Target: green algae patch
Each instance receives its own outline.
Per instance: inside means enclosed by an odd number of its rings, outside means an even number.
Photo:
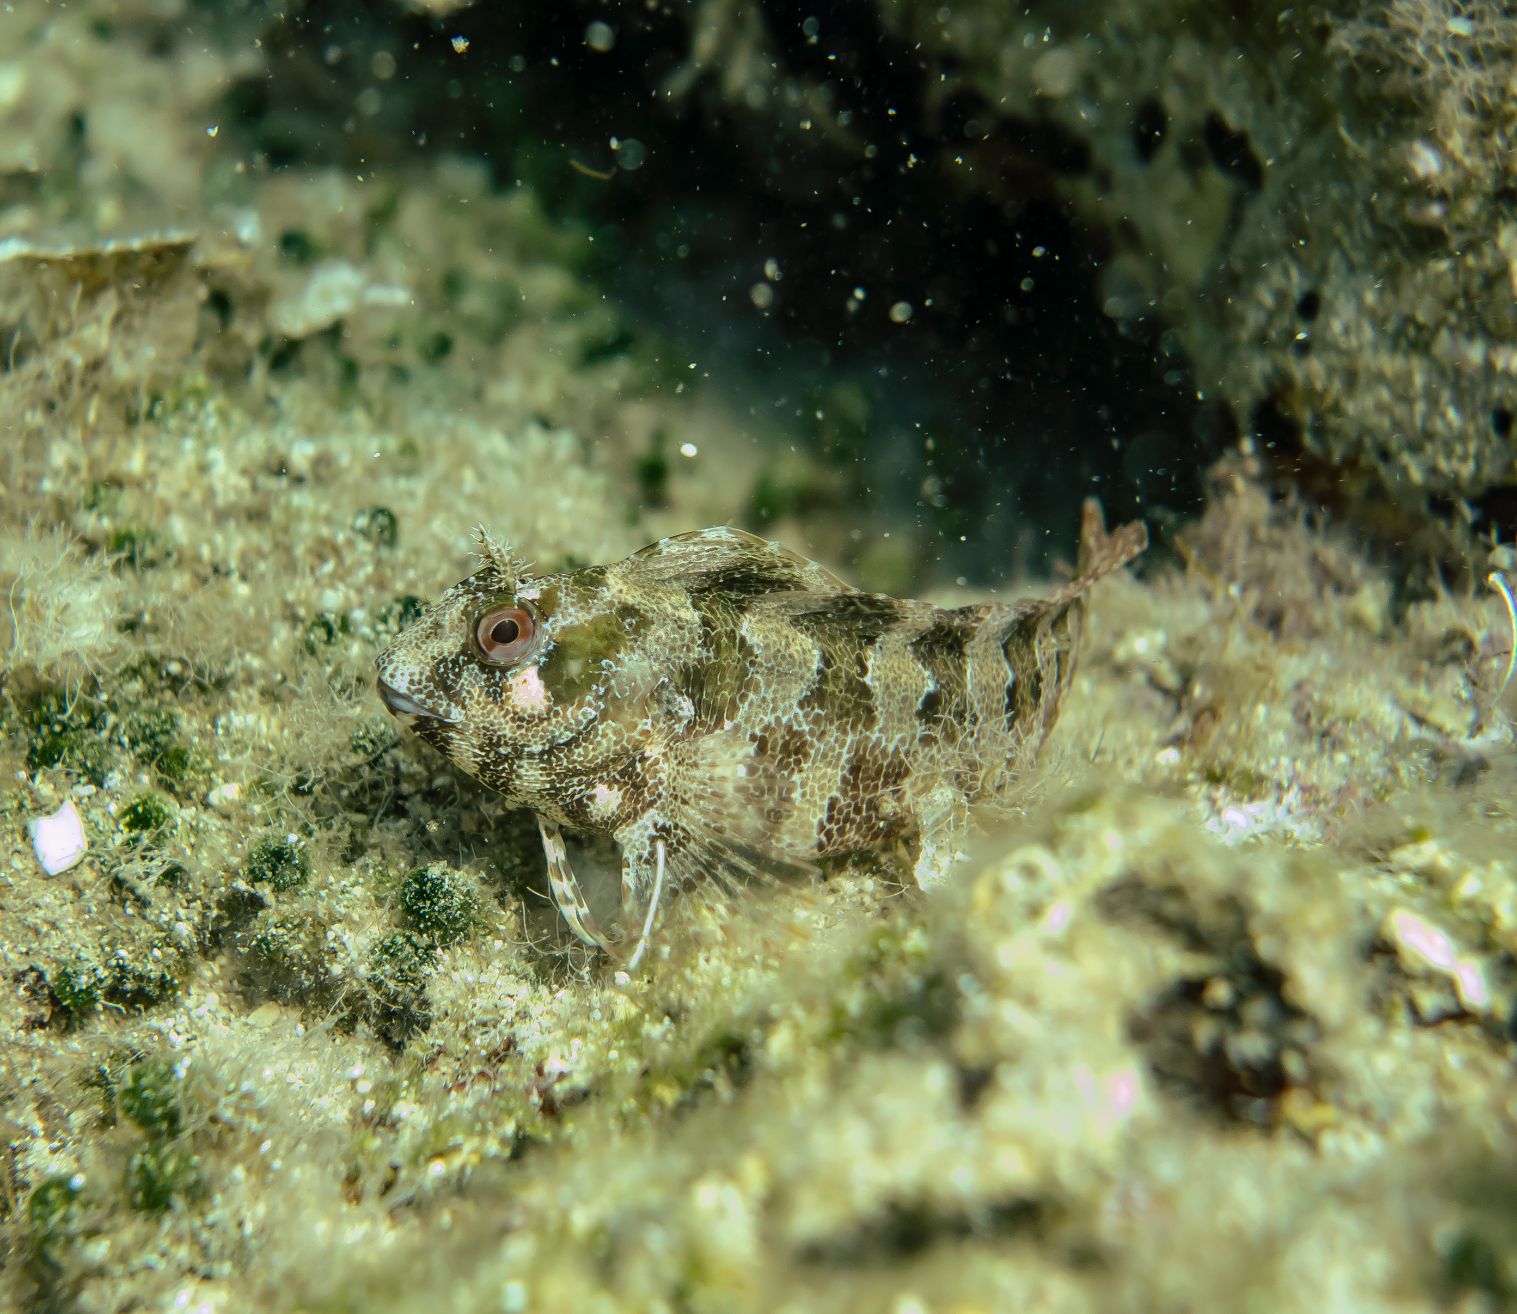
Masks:
[[[163,833],[172,825],[175,815],[173,807],[162,796],[152,793],[146,793],[136,797],[123,807],[118,814],[118,820],[123,831],[134,840],[144,840]]]
[[[323,1008],[334,1000],[342,983],[339,975],[332,970],[332,950],[327,938],[328,925],[318,911],[276,917],[271,910],[260,915],[237,938],[240,983],[250,996],[308,1008]]]
[[[369,1019],[376,1033],[393,1046],[403,1047],[413,1036],[431,1026],[432,1016],[428,1003],[427,987],[436,966],[436,951],[427,940],[410,931],[397,931],[384,936],[375,945],[366,961],[365,978],[370,994]]]
[[[120,568],[135,571],[151,570],[160,566],[170,559],[172,550],[153,529],[139,525],[125,525],[111,531],[103,545],[107,556]]]
[[[201,756],[184,738],[182,715],[173,709],[159,706],[142,709],[127,718],[122,728],[122,736],[125,746],[138,763],[154,769],[171,788],[180,791],[200,783],[208,776],[208,770]]]
[[[76,1173],[51,1177],[37,1183],[27,1202],[26,1215],[33,1261],[45,1270],[60,1271],[72,1248],[79,1240],[84,1221],[84,1211],[81,1200],[83,1181]]]
[[[305,845],[294,835],[264,837],[256,843],[249,853],[243,868],[246,879],[254,885],[267,884],[275,893],[288,893],[306,885],[310,875],[310,860]]]
[[[131,1065],[116,1094],[117,1106],[122,1114],[150,1134],[171,1137],[179,1134],[184,1118],[181,1098],[182,1080],[171,1064],[161,1059],[144,1058]]]
[[[128,1205],[132,1210],[149,1214],[160,1214],[202,1192],[204,1185],[198,1158],[182,1146],[164,1140],[151,1140],[132,1153],[125,1168],[123,1183]]]
[[[69,1022],[76,1023],[91,1016],[99,1007],[105,982],[104,972],[92,964],[80,962],[61,966],[47,978],[47,985],[52,997]]]
[[[313,657],[319,655],[324,648],[329,648],[350,632],[350,624],[347,617],[324,612],[311,617],[304,627],[303,646],[307,654]]]
[[[381,605],[376,614],[376,624],[382,634],[396,634],[408,627],[422,616],[425,606],[424,600],[416,595],[406,594],[394,598]]]
[[[409,927],[426,941],[443,948],[460,942],[479,924],[480,912],[478,896],[464,874],[440,865],[434,865],[413,872],[402,881],[398,895],[398,905]]]
[[[398,520],[394,512],[387,507],[377,506],[363,509],[354,517],[353,531],[379,548],[395,548],[399,542]]]
[[[111,765],[113,754],[101,735],[106,722],[105,712],[97,699],[80,692],[70,695],[61,690],[50,690],[24,697],[19,702],[18,713],[27,737],[26,764],[31,772],[58,766],[73,771],[95,785],[101,785]]]

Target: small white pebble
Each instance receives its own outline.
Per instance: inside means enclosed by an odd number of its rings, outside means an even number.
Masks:
[[[1469,957],[1457,959],[1452,973],[1456,991],[1462,1005],[1468,1012],[1477,1013],[1489,1010],[1492,1005],[1491,993],[1486,981],[1484,971],[1480,963]]]
[[[1443,974],[1452,974],[1456,965],[1456,955],[1452,941],[1447,934],[1410,910],[1402,908],[1394,910],[1388,918],[1389,934],[1404,959],[1412,959]]]
[[[37,858],[46,873],[51,876],[67,871],[81,861],[87,850],[87,843],[82,822],[72,802],[66,800],[59,809],[51,815],[29,821],[28,828]]]

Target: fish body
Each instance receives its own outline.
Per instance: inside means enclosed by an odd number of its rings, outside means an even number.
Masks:
[[[1107,534],[1094,501],[1083,517],[1078,577],[1045,598],[948,609],[856,590],[817,563],[735,528],[719,527],[658,540],[619,563],[538,576],[481,529],[481,569],[444,594],[378,656],[379,693],[390,711],[461,768],[539,817],[555,900],[582,939],[610,948],[579,892],[557,829],[560,825],[609,833],[623,849],[623,914],[647,936],[663,888],[806,867],[827,856],[900,847],[913,854],[919,883],[936,880],[961,850],[972,808],[998,795],[1031,763],[1057,718],[1074,672],[1086,589],[1143,551],[1147,532],[1137,523]]]

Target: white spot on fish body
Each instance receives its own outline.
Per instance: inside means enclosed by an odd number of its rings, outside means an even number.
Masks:
[[[507,695],[512,704],[521,710],[539,714],[546,714],[552,706],[552,698],[543,683],[537,667],[529,666],[513,674],[506,683]]]
[[[621,804],[623,791],[618,787],[608,785],[603,783],[595,786],[586,799],[586,804],[593,818],[597,820],[609,822],[614,818]]]

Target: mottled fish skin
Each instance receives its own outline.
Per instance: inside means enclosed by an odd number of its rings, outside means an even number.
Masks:
[[[607,945],[584,908],[567,907],[575,890],[556,825],[609,832],[623,848],[623,910],[630,926],[649,923],[666,862],[670,886],[807,866],[823,856],[903,846],[914,855],[918,882],[936,880],[961,850],[972,808],[1002,792],[1031,762],[1055,723],[1075,670],[1086,589],[1142,552],[1148,540],[1140,522],[1107,534],[1096,502],[1085,507],[1077,578],[1045,598],[949,609],[855,590],[813,561],[737,529],[719,527],[659,540],[618,563],[538,577],[481,530],[483,568],[449,590],[377,657],[381,695],[391,711],[466,772],[542,818],[555,896],[581,938]],[[534,633],[519,657],[500,665],[481,646],[480,622],[510,609]]]

